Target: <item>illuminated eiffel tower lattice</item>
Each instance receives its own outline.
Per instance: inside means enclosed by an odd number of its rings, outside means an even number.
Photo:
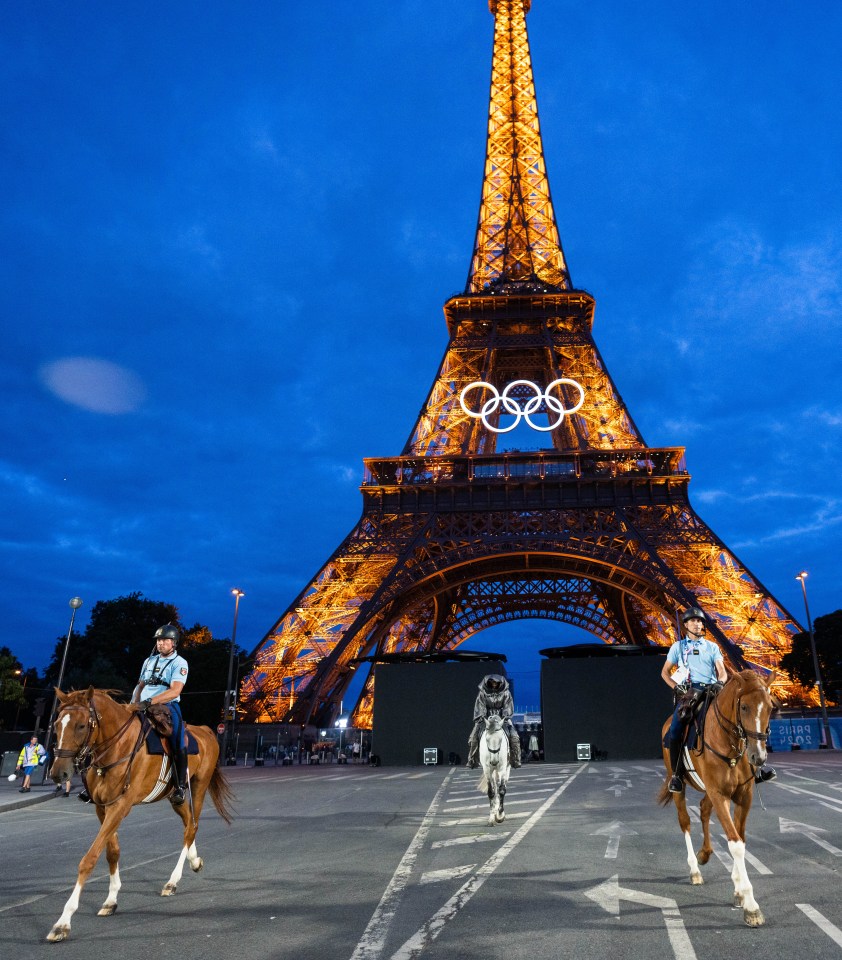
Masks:
[[[365,460],[362,519],[278,620],[255,651],[255,668],[244,683],[242,703],[253,719],[331,724],[356,669],[370,669],[368,657],[392,653],[432,653],[450,650],[488,626],[524,618],[554,619],[584,628],[608,644],[671,644],[678,610],[690,605],[702,606],[712,622],[709,632],[733,666],[774,669],[800,627],[690,506],[683,448],[648,448],[606,368],[592,336],[594,298],[573,286],[560,242],[544,160],[526,24],[530,0],[490,0],[495,29],[485,170],[476,239],[465,291],[443,305],[450,339],[435,380],[401,457]],[[542,431],[544,451],[497,453],[497,440],[517,424]],[[370,725],[375,683],[368,673],[351,722]],[[784,698],[800,692],[780,678],[775,688]]]

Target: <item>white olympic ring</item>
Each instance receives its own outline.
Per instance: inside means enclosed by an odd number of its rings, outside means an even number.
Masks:
[[[565,415],[577,412],[584,405],[585,393],[584,388],[574,380],[567,378],[559,378],[550,383],[543,392],[538,385],[531,381],[521,379],[511,382],[500,393],[493,384],[483,381],[476,381],[465,387],[460,394],[460,403],[464,412],[473,418],[481,418],[486,429],[496,433],[506,433],[516,428],[523,418],[533,430],[548,432],[558,428],[561,424]],[[568,410],[559,399],[551,395],[552,388],[566,383],[579,391],[579,401]],[[479,412],[474,412],[467,407],[465,401],[466,394],[471,390],[486,388],[492,392],[492,396],[484,402]],[[540,426],[532,421],[531,416],[541,408],[542,404],[546,404],[546,410],[558,414],[557,421],[545,427]],[[488,420],[488,416],[494,414],[502,404],[503,412],[514,416],[515,420],[511,425],[503,428],[493,426]],[[529,398],[522,408],[517,398],[512,398],[509,394],[512,389],[519,386],[528,386],[536,395]]]

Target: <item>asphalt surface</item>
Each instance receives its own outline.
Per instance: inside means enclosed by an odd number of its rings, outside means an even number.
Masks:
[[[65,960],[170,954],[184,960],[220,960],[231,957],[360,960],[383,958],[542,960],[561,957],[699,960],[783,956],[842,959],[842,756],[823,754],[774,755],[780,778],[764,787],[748,820],[749,875],[767,923],[756,930],[743,925],[741,910],[733,908],[728,846],[716,828],[716,854],[703,869],[705,885],[691,886],[684,842],[672,806],[662,809],[653,801],[663,775],[656,761],[525,766],[511,775],[506,822],[489,828],[485,796],[477,791],[477,773],[454,768],[288,767],[226,770],[237,798],[235,822],[229,828],[210,807],[204,812],[196,844],[206,866],[196,875],[187,868],[174,898],[159,897],[180,851],[180,823],[165,802],[134,809],[120,830],[122,887],[117,914],[106,919],[95,916],[108,891],[104,858],[84,891],[69,940],[53,946],[44,939],[73,888],[78,862],[97,831],[93,808],[58,798],[0,812],[0,953],[5,958],[42,957],[59,950]]]

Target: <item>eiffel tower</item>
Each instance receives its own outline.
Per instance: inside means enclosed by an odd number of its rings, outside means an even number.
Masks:
[[[485,172],[474,248],[465,291],[443,305],[450,340],[426,401],[400,457],[365,460],[361,519],[274,625],[255,651],[255,667],[243,686],[243,704],[253,719],[330,725],[362,658],[391,653],[432,653],[451,650],[485,627],[523,618],[551,619],[582,627],[608,644],[670,644],[676,637],[677,612],[691,604],[703,608],[712,622],[708,633],[734,668],[774,669],[801,627],[692,509],[688,496],[689,479],[683,448],[648,448],[607,370],[593,338],[594,297],[573,286],[557,228],[543,153],[526,23],[531,0],[490,0],[494,38]],[[546,450],[497,453],[497,439],[526,421],[547,440]],[[356,726],[371,725],[374,683],[370,670],[351,719]],[[786,699],[804,693],[779,677],[774,690]]]

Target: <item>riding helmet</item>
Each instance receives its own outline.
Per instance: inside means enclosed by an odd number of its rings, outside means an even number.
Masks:
[[[707,622],[707,617],[701,609],[697,607],[688,608],[682,615],[681,618],[682,623],[686,623],[689,619],[700,619],[703,623]]]
[[[180,639],[180,630],[174,625],[170,623],[159,627],[154,636],[154,640],[163,639],[169,639],[177,646]]]

